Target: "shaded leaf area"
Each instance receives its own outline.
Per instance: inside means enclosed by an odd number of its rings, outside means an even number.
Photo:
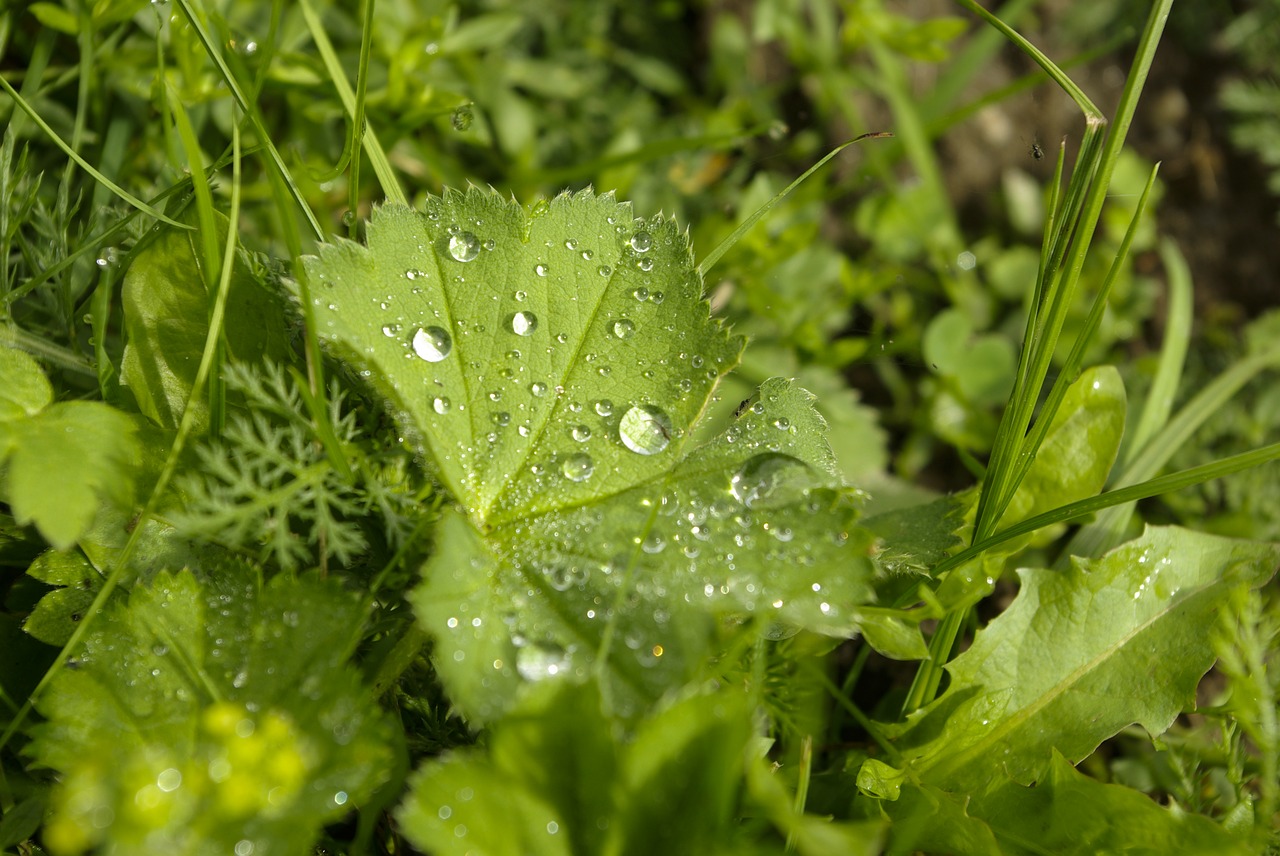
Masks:
[[[127,342],[122,359],[121,380],[133,396],[141,413],[163,428],[176,429],[188,404],[209,329],[209,315],[213,297],[206,286],[205,272],[195,249],[196,232],[169,229],[159,233],[152,243],[138,253],[125,276],[122,295]],[[223,327],[223,340],[229,356],[241,362],[258,362],[264,359],[283,360],[287,354],[287,328],[280,299],[256,280],[236,256],[230,276],[226,311],[229,322]],[[201,394],[192,402],[198,427],[208,421],[208,401]],[[218,214],[219,246],[225,241],[226,218]],[[194,213],[185,218],[194,223]]]
[[[39,763],[62,773],[44,839],[52,851],[133,854],[223,854],[261,844],[273,853],[308,854],[323,825],[343,816],[385,780],[392,763],[392,729],[347,663],[363,621],[363,606],[336,584],[311,578],[274,580],[263,589],[246,574],[205,583],[185,571],[159,574],[148,586],[135,586],[126,602],[112,604],[42,697],[38,708],[48,721],[35,727],[29,751]]]
[[[577,684],[559,678],[536,686],[491,731],[486,751],[469,749],[426,764],[412,779],[408,796],[397,812],[403,832],[415,846],[437,854],[506,853],[624,856],[659,853],[783,853],[782,838],[769,836],[760,821],[740,822],[743,774],[749,770],[750,796],[754,811],[777,820],[780,828],[796,831],[800,853],[817,855],[834,843],[847,853],[876,852],[879,824],[833,823],[793,812],[790,795],[752,761],[753,729],[748,699],[733,692],[693,696],[670,705],[646,720],[624,740],[618,740],[623,724],[604,714],[604,700],[596,683]]]
[[[1094,561],[1074,560],[1068,571],[1021,570],[1022,588],[1010,607],[975,636],[974,644],[948,666],[952,682],[942,697],[910,718],[900,743],[914,777],[947,791],[980,793],[998,776],[1026,784],[1041,779],[1055,749],[1074,764],[1089,755],[1102,741],[1135,722],[1158,737],[1184,709],[1194,705],[1196,685],[1215,660],[1205,629],[1237,588],[1259,585],[1274,573],[1280,553],[1276,546],[1207,535],[1172,527],[1150,527],[1143,536]]]
[[[36,361],[22,352],[0,346],[0,452],[0,495],[9,505],[18,524],[34,524],[44,538],[58,549],[68,548],[89,528],[101,507],[125,507],[132,501],[136,463],[142,451],[137,438],[139,428],[132,417],[100,402],[75,401],[51,403],[53,392]]]
[[[328,247],[308,267],[322,338],[370,377],[462,508],[442,521],[423,585],[411,596],[421,621],[436,640],[434,660],[457,706],[478,722],[499,715],[524,682],[600,669],[615,703],[629,709],[653,700],[700,669],[728,614],[847,636],[857,628],[856,607],[870,599],[869,535],[855,526],[857,495],[841,488],[821,418],[808,393],[780,379],[763,384],[753,402],[717,437],[693,450],[688,447],[717,381],[735,363],[741,346],[710,320],[686,240],[666,219],[637,220],[610,197],[563,195],[528,212],[493,195],[475,190],[428,200],[424,213],[384,207],[369,224],[368,250],[349,243]]]
[[[1198,853],[1240,856],[1256,851],[1208,818],[1163,807],[1132,788],[1102,783],[1077,771],[1060,753],[1054,752],[1043,779],[1031,788],[1008,780],[977,797],[948,793],[930,785],[905,784],[898,799],[876,803],[883,815],[893,821],[887,853],[945,852],[965,856],[1011,856],[1015,854],[1075,854],[1122,853],[1141,854]]]

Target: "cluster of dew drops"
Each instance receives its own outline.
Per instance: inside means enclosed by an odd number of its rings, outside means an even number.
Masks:
[[[621,414],[617,422],[618,439],[633,453],[646,456],[656,455],[668,447],[674,435],[672,420],[664,410],[651,404],[635,404]],[[424,361],[432,364],[444,361],[453,351],[453,337],[441,326],[423,326],[416,330],[409,343],[412,354]],[[494,250],[495,241],[482,241],[473,233],[455,225],[448,227],[447,253],[455,262],[466,264],[478,258],[482,250]],[[560,473],[571,482],[584,482],[595,473],[595,462],[587,452],[568,453],[559,464]],[[626,242],[640,271],[650,272],[655,261],[648,254],[655,244],[652,236],[642,229],[633,233]],[[533,311],[518,310],[507,317],[505,327],[514,336],[524,338],[533,336],[539,328],[539,319]],[[632,339],[636,331],[636,324],[628,318],[618,318],[608,326],[609,334],[620,340]],[[637,301],[660,304],[666,299],[662,292],[639,287],[632,293]],[[608,420],[614,416],[614,403],[607,399],[599,399],[591,406],[599,417]],[[575,442],[584,443],[592,437],[591,427],[576,423],[567,430]],[[453,402],[445,396],[435,396],[431,402],[432,410],[440,416],[454,410]],[[576,240],[567,239],[566,248],[578,251],[585,262],[593,259],[594,251],[579,248]],[[535,381],[528,386],[531,394],[538,399],[549,392],[548,384]],[[509,412],[497,411],[492,416],[495,427],[505,427],[512,421]],[[536,276],[545,278],[551,271],[547,264],[538,262],[533,269]],[[396,324],[387,324],[382,331],[387,337],[397,337],[402,329]],[[611,277],[614,269],[602,263],[595,269],[601,277]],[[411,281],[427,277],[426,272],[410,270],[404,275]],[[522,303],[528,297],[525,291],[516,291],[513,298]],[[695,356],[691,361],[694,368],[700,368],[703,360]],[[489,393],[490,400],[500,401],[501,392]],[[490,433],[489,442],[497,442],[497,433]],[[562,334],[556,338],[563,344],[568,338]],[[599,371],[603,376],[609,369],[602,367]],[[615,225],[621,233],[626,227]],[[528,429],[521,425],[523,436]]]

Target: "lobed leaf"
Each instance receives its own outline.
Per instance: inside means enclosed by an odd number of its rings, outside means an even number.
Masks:
[[[9,503],[16,521],[22,525],[34,523],[42,536],[57,549],[68,549],[88,529],[103,504],[125,506],[132,500],[136,461],[141,455],[137,426],[130,416],[100,402],[71,401],[50,404],[51,389],[33,360],[8,348],[0,348],[0,415],[0,495]]]
[[[857,505],[840,486],[821,420],[807,393],[782,380],[769,381],[724,434],[693,450],[689,443],[720,377],[736,363],[742,344],[710,319],[686,239],[668,219],[639,220],[609,196],[564,195],[527,211],[491,193],[474,190],[428,199],[424,212],[384,206],[368,224],[368,249],[347,242],[327,247],[308,266],[322,340],[361,371],[387,399],[404,432],[458,501],[461,511],[445,516],[423,585],[411,597],[422,622],[436,640],[434,660],[456,704],[477,721],[499,714],[524,682],[598,668],[611,676],[607,689],[624,706],[651,700],[701,666],[719,615],[749,614],[843,636],[856,629],[855,607],[869,598],[868,536],[853,526]]]

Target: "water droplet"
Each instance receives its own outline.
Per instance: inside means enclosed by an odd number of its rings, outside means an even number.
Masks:
[[[562,471],[565,477],[575,482],[582,482],[591,476],[594,470],[594,462],[587,453],[576,453],[566,458],[562,466]]]
[[[650,272],[653,268],[653,258],[642,258],[637,262],[637,266],[641,271]]]
[[[413,350],[423,360],[434,363],[444,360],[450,353],[452,346],[452,341],[446,330],[436,326],[431,326],[426,328],[419,328],[415,334],[412,343]]]
[[[655,304],[661,304],[665,299],[665,294],[661,291],[653,291],[650,296],[650,301]]]
[[[666,413],[652,405],[637,405],[632,407],[623,415],[619,427],[619,436],[628,449],[639,454],[652,455],[661,452],[669,445],[671,438],[672,424]]]
[[[491,419],[494,424],[499,427],[504,427],[509,425],[511,418],[510,413],[505,411],[502,411],[491,414]]]
[[[523,302],[527,297],[527,291],[519,290],[514,293],[514,299],[518,302]]]
[[[448,244],[448,250],[451,257],[458,262],[470,262],[478,256],[480,248],[480,242],[474,234],[468,231],[462,231],[450,237]]]
[[[383,326],[381,329],[383,334],[388,337],[394,337],[398,335],[402,328],[400,324],[389,324]]]
[[[534,382],[530,384],[530,392],[536,397],[542,397],[547,392],[548,388],[547,384],[540,382]]]
[[[601,265],[598,269],[598,273],[603,277],[607,277],[612,274],[612,270],[610,266],[606,265]]]
[[[606,418],[612,415],[614,407],[612,401],[606,399],[602,399],[595,402],[594,407],[595,412],[600,416]]]
[[[612,329],[615,336],[620,339],[628,339],[634,334],[635,328],[634,323],[627,319],[620,319],[613,324]]]
[[[734,497],[748,508],[766,504],[780,504],[801,497],[810,481],[811,468],[802,461],[787,455],[769,452],[757,455],[747,460],[731,479],[730,490]]]
[[[537,264],[534,269],[537,276],[544,277],[548,275],[549,271],[549,266],[545,264]]]
[[[638,253],[644,253],[649,251],[652,245],[652,239],[649,233],[642,231],[638,231],[630,238],[630,245],[633,250]]]
[[[536,317],[532,312],[521,311],[513,314],[509,320],[508,325],[510,330],[517,335],[522,336],[526,336],[530,335],[537,329],[538,321]]]
[[[432,406],[435,412],[442,415],[448,413],[451,408],[451,401],[446,397],[437,397],[433,399]]]
[[[591,436],[591,432],[590,428],[584,425],[577,425],[572,428],[570,432],[572,439],[578,442],[586,442]]]
[[[642,302],[647,300],[649,296],[648,288],[640,287],[633,290],[633,297],[638,301]]]
[[[649,554],[657,554],[662,552],[665,548],[667,544],[666,539],[660,534],[655,532],[648,535],[641,544],[642,550]]]
[[[792,426],[788,418],[784,417],[779,417],[773,421],[773,426],[779,430],[787,431]]]
[[[467,131],[471,126],[474,116],[472,108],[470,104],[466,104],[458,107],[453,112],[451,118],[452,125],[456,131],[463,132]]]

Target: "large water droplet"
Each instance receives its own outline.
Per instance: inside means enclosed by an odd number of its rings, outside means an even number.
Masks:
[[[575,482],[582,482],[591,476],[594,470],[594,463],[589,455],[585,453],[576,453],[566,458],[562,466],[562,471],[565,477]]]
[[[652,245],[652,239],[649,233],[642,231],[638,231],[630,238],[630,245],[633,250],[638,253],[648,252]]]
[[[433,399],[432,406],[435,412],[442,415],[448,413],[451,408],[451,401],[446,397],[437,397]]]
[[[628,339],[635,333],[635,327],[634,323],[626,319],[621,319],[612,324],[612,329],[615,336],[620,339]]]
[[[645,455],[652,455],[663,451],[669,444],[671,439],[672,425],[668,415],[658,408],[650,405],[637,405],[630,408],[623,416],[619,425],[619,437],[630,451]]]
[[[474,234],[468,231],[463,231],[450,237],[448,244],[448,250],[451,257],[458,262],[470,262],[478,256],[481,246],[480,242]]]
[[[439,362],[445,359],[451,351],[452,341],[447,331],[437,326],[431,326],[426,328],[419,328],[415,334],[412,343],[413,350],[420,358],[428,362]]]
[[[613,402],[607,399],[602,399],[595,402],[594,407],[597,414],[602,417],[608,417],[612,415],[614,408]]]
[[[747,460],[731,479],[730,490],[734,497],[748,507],[778,505],[801,498],[811,483],[811,468],[802,461],[787,455],[769,452],[757,455]]]
[[[571,437],[578,442],[585,442],[590,438],[591,434],[590,428],[585,425],[576,425],[571,430]]]
[[[537,317],[532,312],[521,311],[513,314],[509,320],[509,327],[514,334],[522,336],[527,336],[532,334],[537,329],[538,323]]]

